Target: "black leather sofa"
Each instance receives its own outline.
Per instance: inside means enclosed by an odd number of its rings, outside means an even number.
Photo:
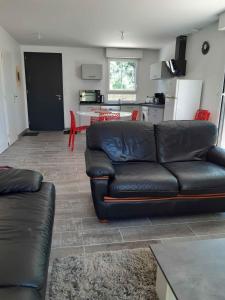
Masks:
[[[106,220],[122,218],[181,214],[225,211],[225,151],[216,146],[217,138],[217,129],[215,125],[206,121],[169,121],[154,125],[144,122],[119,122],[112,122],[96,123],[87,130],[86,169],[87,174],[90,178],[92,195],[97,216],[101,220]]]
[[[45,299],[45,294],[50,250],[51,246],[55,201],[55,189],[53,184],[42,182],[43,179],[40,173],[28,170],[19,170],[11,168],[0,168],[0,300],[41,300]]]

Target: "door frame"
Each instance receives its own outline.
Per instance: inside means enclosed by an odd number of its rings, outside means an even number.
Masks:
[[[13,57],[12,52],[4,48],[0,48],[0,53],[0,83],[2,91],[2,95],[3,111],[7,136],[7,140],[8,146],[13,144],[18,138],[18,129],[15,125],[10,119],[16,114],[15,99],[15,90],[16,78],[14,77],[13,70]],[[4,71],[4,66],[5,62],[4,57],[9,54],[11,64],[10,65],[10,70],[9,70],[12,81],[11,83],[12,87],[11,102],[11,104],[7,103],[6,96],[7,90],[6,92],[5,83],[6,79],[7,81]],[[9,98],[10,100],[10,95]]]
[[[218,129],[218,138],[217,143],[219,146],[223,146],[222,145],[223,140],[225,144],[225,141],[225,107],[225,67],[224,70],[224,75],[223,79],[221,95],[220,108],[219,114]]]
[[[9,145],[9,132],[8,119],[5,100],[4,94],[3,81],[3,64],[2,66],[3,59],[2,57],[3,49],[0,49],[0,105],[1,103],[3,107],[2,112],[2,123],[5,129],[5,139],[1,145],[0,143],[0,153],[1,153],[7,149]]]
[[[63,62],[63,52],[61,51],[48,50],[44,49],[36,50],[30,49],[27,46],[27,49],[22,47],[22,52],[21,50],[22,60],[22,80],[24,88],[23,90],[24,90],[25,107],[26,121],[26,126],[28,130],[29,128],[29,122],[28,105],[28,101],[27,92],[28,94],[26,78],[25,63],[25,54],[27,53],[46,54],[60,54],[62,59],[62,85],[63,105],[63,112],[64,128],[65,131],[65,119],[66,121],[65,112],[65,99],[64,95],[65,95],[64,85],[64,81]]]

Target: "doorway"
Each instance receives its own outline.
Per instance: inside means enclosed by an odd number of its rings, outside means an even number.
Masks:
[[[223,148],[225,148],[225,75],[224,78],[223,84],[221,97],[220,112],[218,128],[218,145]]]
[[[4,100],[3,86],[2,69],[2,54],[0,50],[0,153],[1,153],[6,149],[7,149],[9,143],[8,139],[8,135],[6,119],[6,112]]]
[[[7,129],[8,143],[9,145],[13,144],[17,139],[18,137],[17,127],[16,104],[15,77],[15,70],[13,70],[13,58],[12,53],[5,49],[2,49],[1,54],[1,80],[3,99],[3,105]]]
[[[24,53],[27,96],[29,128],[28,129],[38,131],[59,131],[64,129],[64,120],[63,97],[62,65],[62,54],[56,53],[44,53],[26,52]]]
[[[12,144],[17,140],[18,136],[18,122],[17,124],[18,119],[16,107],[17,104],[16,99],[16,89],[15,87],[16,83],[14,75],[13,60],[13,54],[6,49],[2,48],[0,51],[0,152],[3,152],[8,146]]]

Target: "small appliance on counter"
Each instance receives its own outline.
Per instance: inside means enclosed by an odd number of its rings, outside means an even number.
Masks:
[[[145,102],[146,103],[152,103],[152,97],[147,96]]]
[[[153,98],[152,101],[154,104],[159,104],[164,105],[165,103],[165,94],[163,93],[155,93]]]
[[[104,103],[104,95],[101,94],[100,97],[100,103]]]
[[[86,104],[95,103],[102,103],[104,99],[103,100],[103,95],[101,95],[100,90],[80,90],[80,103]]]

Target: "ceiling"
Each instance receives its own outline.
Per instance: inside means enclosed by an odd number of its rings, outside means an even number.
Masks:
[[[118,47],[149,48],[157,49],[161,47],[174,39],[177,35],[189,33],[206,25],[218,19],[218,14],[225,10],[225,0],[0,0],[0,25],[8,31],[16,40],[22,44],[43,45],[71,46]],[[121,40],[121,30],[124,30],[124,40]]]

